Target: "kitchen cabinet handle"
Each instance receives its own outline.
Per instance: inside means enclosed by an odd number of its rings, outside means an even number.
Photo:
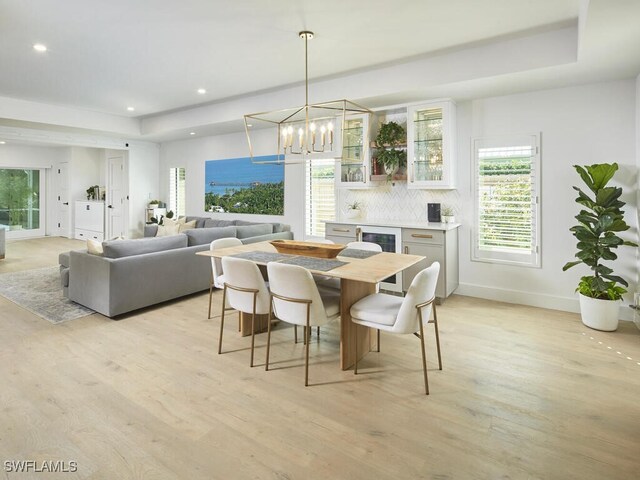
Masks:
[[[415,234],[410,235],[415,238],[433,238],[433,235],[427,234],[417,234],[413,233]]]
[[[404,247],[404,252],[405,254],[409,254],[409,247],[407,246]]]
[[[347,232],[351,231],[349,229],[333,228],[332,230],[335,232]]]

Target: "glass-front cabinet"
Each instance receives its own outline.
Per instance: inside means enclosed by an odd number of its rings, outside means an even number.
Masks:
[[[370,117],[367,113],[363,115],[346,117],[343,131],[342,150],[342,158],[337,161],[336,167],[337,183],[339,187],[346,188],[365,188],[370,186],[369,156],[369,137]]]
[[[455,103],[448,100],[422,104],[408,107],[407,114],[408,170],[408,188],[421,189],[455,189]]]

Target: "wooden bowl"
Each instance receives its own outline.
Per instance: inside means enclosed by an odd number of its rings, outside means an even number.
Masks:
[[[274,240],[269,242],[276,248],[276,250],[280,253],[306,256],[320,258],[335,258],[347,246],[340,244],[329,244],[290,240]]]

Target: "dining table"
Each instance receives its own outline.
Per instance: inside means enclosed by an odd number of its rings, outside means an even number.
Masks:
[[[357,351],[358,361],[371,350],[370,334],[373,329],[352,323],[350,313],[351,306],[361,299],[376,292],[376,285],[383,280],[425,260],[425,256],[385,252],[372,252],[354,256],[352,249],[343,250],[335,259],[325,261],[311,257],[295,258],[301,256],[291,255],[279,255],[271,242],[258,242],[250,244],[197,252],[196,255],[207,257],[222,258],[226,256],[235,256],[248,259],[264,268],[269,261],[283,261],[304,266],[313,274],[340,279],[340,301],[341,307],[340,330],[340,368],[346,370],[355,364]],[[250,322],[245,321],[243,329],[250,328]],[[356,337],[358,342],[357,349],[355,343]]]

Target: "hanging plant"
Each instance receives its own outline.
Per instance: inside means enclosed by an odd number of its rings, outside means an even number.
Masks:
[[[406,129],[396,122],[388,122],[381,125],[375,141],[378,151],[376,155],[378,162],[382,164],[388,173],[392,172],[402,167],[406,166],[407,155],[405,150],[396,148],[406,143]]]

